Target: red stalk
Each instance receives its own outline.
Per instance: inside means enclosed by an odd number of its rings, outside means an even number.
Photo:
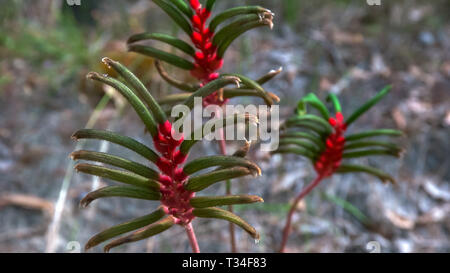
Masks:
[[[191,246],[193,251],[193,253],[200,253],[199,245],[198,244],[192,223],[190,223],[184,226]]]
[[[311,182],[307,187],[303,189],[300,193],[295,199],[292,205],[288,214],[285,226],[283,232],[283,236],[281,246],[279,251],[282,253],[285,251],[285,248],[290,231],[291,221],[292,221],[292,217],[297,207],[299,202],[308,194],[320,183],[323,178],[320,174],[316,179]]]
[[[329,124],[334,128],[334,132],[329,135],[325,141],[326,147],[315,163],[314,167],[318,175],[296,198],[288,214],[285,226],[283,231],[283,235],[280,252],[284,252],[287,241],[290,231],[292,217],[299,202],[314,188],[320,183],[322,179],[330,176],[340,167],[345,140],[344,134],[347,128],[342,113],[337,112],[335,118],[331,117],[329,119]]]

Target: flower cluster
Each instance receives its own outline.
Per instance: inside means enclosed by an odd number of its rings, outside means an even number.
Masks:
[[[288,213],[283,233],[280,252],[284,252],[289,234],[292,218],[298,203],[316,187],[324,179],[331,176],[335,173],[362,172],[375,176],[384,182],[388,181],[395,182],[391,176],[376,168],[361,165],[349,164],[342,164],[343,159],[383,155],[400,157],[402,149],[392,143],[380,141],[365,140],[377,136],[389,136],[394,137],[402,135],[400,131],[388,129],[371,130],[351,135],[345,136],[348,126],[379,101],[389,92],[391,86],[388,86],[354,112],[345,121],[342,112],[340,103],[336,95],[330,94],[327,98],[332,101],[336,113],[335,117],[331,117],[328,108],[313,93],[309,93],[299,101],[295,115],[287,120],[283,128],[285,132],[281,136],[280,145],[276,153],[291,153],[307,157],[312,163],[317,174],[316,178],[297,195]],[[315,108],[321,115],[316,115],[307,113],[307,106]]]
[[[186,160],[187,156],[180,151],[179,147],[183,141],[183,137],[176,141],[173,136],[174,134],[171,123],[168,120],[158,126],[158,132],[153,140],[155,149],[161,154],[156,163],[156,165],[161,172],[158,180],[161,184],[160,188],[161,198],[161,203],[165,212],[173,216],[176,220],[175,224],[181,224],[185,225],[190,223],[194,217],[192,213],[193,208],[190,204],[190,200],[195,196],[195,192],[184,189],[184,183],[188,177],[184,172],[182,167],[178,167]]]
[[[190,37],[189,43],[176,37],[159,33],[142,33],[131,36],[128,41],[129,50],[149,56],[156,59],[155,65],[162,78],[170,84],[183,91],[192,92],[212,81],[226,75],[219,72],[224,62],[223,57],[229,46],[244,33],[254,28],[266,26],[272,27],[273,14],[270,10],[257,6],[242,6],[229,9],[212,17],[215,0],[207,0],[205,7],[197,0],[190,0],[189,4],[181,0],[153,0],[153,2],[169,15],[172,20]],[[241,96],[254,96],[263,98],[267,104],[271,105],[275,101],[279,100],[277,96],[264,90],[261,86],[281,72],[280,68],[270,72],[255,81],[249,79],[241,75],[237,75],[242,81],[242,88],[230,89],[219,89],[203,98],[203,105],[217,105],[221,106],[227,103],[230,98]],[[180,81],[168,74],[159,61],[167,63],[188,71],[199,83],[195,85]],[[192,61],[176,55],[156,48],[152,46],[141,45],[136,43],[144,40],[156,40],[168,44],[192,57]],[[189,95],[188,93],[178,95],[160,99],[166,104],[179,102]],[[232,20],[229,24],[221,27],[226,22]]]
[[[312,163],[317,174],[322,178],[329,177],[335,173],[358,172],[364,172],[379,177],[383,182],[388,181],[395,182],[392,177],[373,167],[350,164],[342,164],[342,159],[358,158],[368,156],[400,156],[402,149],[391,143],[380,141],[366,140],[369,138],[380,136],[388,136],[395,137],[403,134],[399,131],[388,129],[371,130],[351,135],[345,136],[348,126],[385,96],[389,91],[391,87],[387,87],[359,108],[345,121],[339,101],[334,94],[330,94],[329,98],[333,103],[336,112],[335,117],[331,117],[327,107],[311,92],[300,100],[295,115],[286,121],[284,127],[284,131],[281,135],[280,146],[276,153],[293,153],[307,157]],[[307,113],[307,106],[309,105],[319,111],[320,115],[311,114]],[[299,132],[298,128],[303,128]]]
[[[194,12],[194,14],[191,19],[193,30],[191,37],[192,42],[198,50],[195,54],[195,60],[194,67],[191,71],[191,75],[205,83],[218,78],[219,75],[216,71],[222,67],[223,63],[223,59],[218,57],[217,52],[217,46],[212,44],[212,39],[214,34],[205,23],[212,13],[205,8],[202,7],[198,0],[193,0],[189,2]]]
[[[194,12],[194,14],[191,19],[193,30],[191,37],[192,42],[199,51],[196,51],[194,58],[195,59],[194,68],[190,71],[193,76],[201,81],[200,87],[206,83],[216,79],[219,77],[219,73],[215,72],[223,66],[223,59],[217,56],[217,46],[212,44],[212,40],[214,33],[206,26],[206,22],[212,13],[205,8],[202,7],[198,0],[191,0],[190,4]],[[224,105],[227,101],[220,98],[216,91],[210,95],[204,98],[204,107],[211,104],[218,105]]]
[[[81,202],[84,207],[96,199],[108,197],[123,197],[159,201],[160,205],[156,210],[149,214],[107,229],[92,237],[84,247],[88,249],[114,237],[132,231],[129,235],[116,239],[105,246],[105,251],[122,244],[141,240],[157,234],[177,225],[184,227],[194,252],[199,250],[191,222],[195,217],[223,219],[235,224],[242,228],[254,238],[260,238],[255,229],[235,214],[215,206],[247,204],[264,201],[259,196],[249,195],[215,196],[203,196],[197,197],[196,193],[216,183],[248,175],[260,175],[261,171],[256,164],[245,158],[246,152],[230,156],[225,155],[201,157],[184,164],[191,148],[199,140],[194,140],[193,135],[188,139],[184,139],[183,133],[176,135],[168,118],[163,110],[140,80],[123,65],[108,58],[103,58],[103,62],[120,76],[122,80],[92,72],[87,75],[89,79],[95,80],[114,88],[130,103],[152,137],[155,150],[129,137],[106,131],[91,129],[81,129],[73,135],[73,139],[98,139],[111,142],[131,150],[145,158],[157,166],[158,170],[142,164],[114,155],[92,151],[83,150],[72,152],[73,160],[84,160],[102,163],[116,168],[86,163],[79,163],[74,167],[77,171],[122,183],[127,186],[116,185],[104,187],[88,193]],[[204,97],[229,84],[233,84],[239,79],[235,77],[221,77],[205,85],[185,100],[183,104],[192,108],[193,97]],[[251,123],[257,122],[257,118],[247,115],[231,115],[223,118],[222,124]],[[214,170],[207,171],[210,167]]]
[[[335,118],[330,117],[328,121],[331,126],[332,126],[334,131],[327,138],[325,142],[326,147],[313,166],[318,174],[323,177],[331,176],[339,167],[341,163],[343,151],[344,151],[345,139],[344,135],[346,128],[346,126],[343,120],[344,119],[342,113],[337,112]]]

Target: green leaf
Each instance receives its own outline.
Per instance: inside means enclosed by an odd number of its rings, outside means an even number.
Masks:
[[[108,141],[113,143],[124,147],[129,149],[133,151],[154,163],[158,162],[159,155],[151,149],[145,145],[129,137],[117,134],[109,131],[92,129],[81,129],[73,134],[72,138],[78,141],[80,139],[96,139]]]
[[[85,251],[99,244],[117,236],[143,227],[152,224],[157,221],[161,219],[165,214],[163,208],[159,208],[153,212],[149,214],[120,224],[107,229],[97,234],[89,239],[85,246]]]
[[[180,103],[184,101],[189,97],[191,96],[191,93],[178,93],[174,94],[168,95],[158,100],[158,103],[161,105]]]
[[[194,100],[197,96],[203,98],[209,95],[230,84],[233,84],[238,85],[240,81],[239,77],[233,76],[221,76],[221,77],[208,83],[193,93],[191,95],[184,103],[185,105],[189,107],[189,109],[193,109],[194,105]]]
[[[208,11],[212,11],[214,5],[216,0],[207,0],[206,4],[206,8]]]
[[[217,56],[222,59],[224,55],[229,46],[233,43],[235,39],[236,39],[244,33],[252,29],[259,27],[268,26],[272,29],[273,24],[271,20],[267,19],[262,19],[264,20],[253,21],[240,26],[232,35],[226,37],[222,43],[218,44]]]
[[[136,162],[120,157],[112,155],[105,153],[92,151],[80,150],[81,151],[76,151],[71,154],[72,160],[86,160],[104,163],[107,164],[124,169],[150,179],[159,179],[159,173],[152,169],[146,166]]]
[[[349,118],[345,121],[346,125],[348,126],[352,123],[364,113],[377,103],[391,90],[391,86],[389,85],[388,85],[375,96],[351,114]]]
[[[148,189],[148,188],[153,189],[159,190],[159,184],[157,181],[146,178],[136,174],[124,171],[118,170],[96,165],[81,163],[74,167],[78,172],[82,172],[88,174],[104,178],[109,179],[127,184]]]
[[[218,46],[223,43],[226,39],[235,33],[238,28],[247,23],[256,21],[256,22],[260,21],[260,17],[256,14],[252,14],[244,16],[243,16],[231,23],[221,29],[214,35],[212,43],[217,46]]]
[[[321,138],[316,135],[305,132],[287,132],[280,135],[280,138],[299,138],[306,139],[310,141],[316,145],[319,149],[325,149],[325,146]]]
[[[219,119],[217,123],[218,127],[216,128],[215,126],[211,128],[211,133],[221,128],[232,125],[235,125],[242,122],[247,123],[258,123],[258,120],[256,116],[247,114],[235,114],[233,115],[229,115],[223,118]],[[184,154],[188,154],[191,147],[199,141],[195,136],[199,136],[204,137],[204,131],[206,124],[205,124],[200,128],[191,133],[191,136],[183,141],[180,147],[180,151],[184,153]]]
[[[265,202],[261,197],[254,195],[227,195],[225,196],[211,196],[193,197],[190,201],[191,206],[195,208],[204,208],[218,206],[232,205],[247,204],[259,202]]]
[[[147,129],[154,137],[157,133],[157,127],[155,121],[147,108],[137,95],[134,94],[132,90],[129,89],[126,85],[119,81],[115,79],[108,77],[103,76],[95,72],[91,72],[86,76],[89,78],[103,83],[112,87],[124,96],[134,109],[145,125]]]
[[[218,182],[227,180],[252,174],[253,173],[250,169],[243,167],[236,167],[234,168],[224,169],[213,171],[208,173],[195,176],[189,178],[185,186],[186,190],[197,192],[202,190]]]
[[[170,0],[171,2],[172,3],[182,12],[189,18],[191,18],[193,16],[193,12],[191,8],[187,4],[185,1],[181,0]]]
[[[108,253],[110,249],[119,246],[123,244],[137,241],[145,239],[158,234],[170,228],[175,224],[175,220],[171,215],[165,218],[154,223],[144,227],[134,232],[129,235],[122,237],[113,241],[104,247],[104,251]]]
[[[397,130],[389,129],[377,129],[375,130],[370,130],[359,133],[353,134],[345,137],[346,141],[346,142],[351,141],[359,140],[361,139],[379,136],[384,136],[399,137],[403,135],[403,132]]]
[[[200,88],[200,86],[194,86],[187,83],[185,83],[170,76],[164,68],[159,60],[155,60],[155,68],[156,66],[158,72],[163,79],[168,83],[177,88],[184,91],[193,92]]]
[[[198,158],[191,161],[186,164],[183,168],[184,172],[189,175],[193,174],[201,170],[216,166],[227,167],[227,168],[240,166],[241,167],[245,167],[253,172],[254,175],[261,175],[261,171],[258,165],[247,159],[241,157],[221,155],[214,156],[207,156]]]
[[[171,19],[184,31],[185,31],[189,37],[192,33],[192,29],[190,23],[183,17],[182,13],[175,8],[164,0],[154,0],[152,1],[168,14]]]
[[[287,147],[281,146],[276,150],[272,152],[273,154],[277,153],[290,154],[295,154],[300,155],[306,157],[312,161],[313,162],[315,161],[316,157],[317,156],[313,153],[309,151],[304,148],[300,147]]]
[[[400,149],[393,150],[383,149],[372,149],[370,150],[366,150],[350,152],[344,152],[342,156],[344,158],[355,158],[369,156],[385,156],[383,155],[389,156],[400,157],[402,150]]]
[[[225,77],[227,76],[234,77],[238,77],[242,83],[260,93],[260,97],[263,98],[267,105],[271,106],[272,104],[273,106],[273,100],[271,96],[266,92],[262,86],[261,86],[256,82],[249,78],[239,74],[233,74],[223,74],[221,75]]]
[[[326,134],[330,134],[333,132],[333,128],[327,121],[320,117],[315,115],[307,114],[303,114],[305,115],[298,116],[294,116],[288,119],[287,122],[288,126],[291,124],[300,124],[305,122],[309,122],[320,125],[320,126],[325,130]]]
[[[198,217],[205,218],[209,218],[222,219],[233,223],[237,225],[243,229],[251,236],[256,239],[259,239],[259,235],[253,227],[243,220],[243,219],[229,211],[218,208],[197,208],[193,210],[193,214]]]
[[[262,7],[258,6],[240,6],[242,7],[237,7],[229,9],[221,13],[220,13],[212,19],[209,25],[209,29],[213,32],[215,32],[216,28],[223,22],[237,15],[250,14],[271,13],[271,11]]]
[[[369,147],[383,147],[392,150],[400,150],[400,148],[396,145],[392,143],[379,141],[360,141],[356,142],[351,142],[345,145],[344,148],[345,150],[362,148]]]
[[[280,145],[296,145],[306,149],[315,155],[317,155],[320,151],[316,146],[308,141],[302,140],[303,139],[287,138],[281,138],[279,142]]]
[[[323,127],[316,123],[309,120],[303,119],[297,119],[295,120],[287,120],[285,124],[286,127],[287,125],[287,128],[298,127],[302,127],[310,130],[318,135],[323,139],[325,139],[329,134]]]
[[[308,103],[310,105],[320,112],[320,113],[324,119],[328,120],[330,115],[328,110],[324,104],[318,98],[314,93],[309,93],[301,99],[298,104],[297,109],[297,114],[302,115],[306,114],[307,112],[307,107]]]
[[[130,85],[135,92],[141,97],[150,109],[154,116],[156,120],[159,124],[163,124],[167,119],[165,114],[159,105],[145,86],[133,73],[120,63],[106,57],[101,60],[108,66],[111,67],[120,75],[121,75],[128,85]]]
[[[267,95],[272,101],[279,102],[280,100],[278,96],[277,96],[273,93],[269,92],[261,93],[260,91],[252,89],[245,89],[235,88],[231,89],[225,88],[223,91],[223,97],[230,99],[228,98],[240,97],[244,96],[259,97],[265,100],[267,99]]]
[[[138,199],[151,200],[160,200],[161,196],[160,192],[150,189],[146,189],[141,187],[127,186],[107,186],[91,192],[86,195],[80,202],[80,206],[86,207],[93,201],[100,198],[113,197],[125,197]]]
[[[144,40],[155,40],[163,42],[172,46],[191,56],[195,56],[195,50],[191,45],[187,43],[182,40],[167,34],[157,33],[152,33],[144,32],[146,33],[141,33],[133,35],[128,39],[127,43],[129,44]]]
[[[330,93],[327,98],[327,101],[331,101],[333,104],[335,111],[336,112],[341,112],[342,114],[342,111],[340,103],[336,95],[337,94],[331,93]]]
[[[129,51],[134,52],[140,53],[147,56],[163,61],[178,67],[182,69],[189,70],[193,69],[195,65],[191,62],[183,58],[178,56],[149,46],[139,45],[130,45],[129,47]]]
[[[345,164],[341,164],[337,170],[336,172],[340,173],[361,172],[367,173],[374,176],[378,178],[384,183],[388,182],[388,181],[394,184],[395,184],[395,179],[389,175],[379,169],[367,166],[357,165]]]

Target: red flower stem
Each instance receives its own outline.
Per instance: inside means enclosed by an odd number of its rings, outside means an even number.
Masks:
[[[320,183],[323,178],[323,176],[319,175],[305,188],[301,191],[294,201],[292,205],[288,214],[285,226],[283,232],[283,237],[280,249],[280,253],[283,253],[285,250],[285,248],[290,231],[290,229],[292,217],[297,207],[298,203]]]
[[[188,223],[190,224],[184,225],[187,235],[189,239],[189,241],[193,251],[193,253],[200,253],[199,245],[198,244],[192,223]]]
[[[231,252],[233,253],[237,253],[237,248],[235,236],[235,228],[234,224],[230,222],[229,225],[230,240]],[[222,154],[225,155],[227,154],[226,144],[224,131],[223,127],[219,129],[219,133],[221,138],[219,141],[219,147]],[[226,195],[231,195],[231,181],[227,179],[226,184]],[[231,212],[233,212],[233,206],[229,204],[228,209]],[[220,119],[220,116],[216,117]]]
[[[219,139],[219,144],[220,150],[223,155],[226,155],[226,149],[227,151],[226,144],[224,137],[224,132],[223,128],[219,128],[219,133],[222,139],[220,141]]]

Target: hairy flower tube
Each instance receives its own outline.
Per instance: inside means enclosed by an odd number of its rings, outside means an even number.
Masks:
[[[210,18],[216,0],[207,0],[204,8],[198,0],[189,1],[189,4],[182,0],[153,0],[188,36],[191,41],[187,42],[167,34],[155,33],[142,33],[131,36],[128,41],[130,51],[140,53],[156,59],[155,65],[162,78],[179,89],[188,92],[170,96],[161,100],[162,104],[180,102],[190,96],[189,92],[193,92],[213,80],[217,79],[220,75],[219,71],[223,65],[223,58],[225,53],[234,40],[249,30],[259,27],[266,26],[272,27],[273,14],[270,10],[257,6],[244,6],[231,8]],[[219,89],[204,98],[203,102],[204,106],[212,104],[222,106],[231,98],[239,96],[254,96],[263,98],[267,104],[272,105],[274,101],[279,101],[278,97],[272,93],[265,91],[261,86],[280,73],[281,69],[269,71],[270,72],[255,81],[241,75],[236,75],[242,80],[242,85],[238,88]],[[193,77],[197,79],[199,83],[195,85],[182,82],[169,75],[160,62],[161,61],[168,63],[182,69],[188,70]],[[189,60],[151,46],[142,45],[135,43],[146,40],[156,40],[168,44],[193,59]],[[225,21],[233,20],[229,24],[219,28]]]
[[[288,214],[283,234],[280,252],[284,252],[290,230],[292,216],[299,202],[324,179],[336,173],[362,172],[375,176],[384,182],[389,181],[393,183],[396,182],[391,176],[378,169],[367,166],[343,163],[343,159],[359,158],[369,156],[390,156],[399,157],[403,150],[393,143],[381,141],[375,141],[369,139],[378,136],[397,137],[403,135],[400,131],[389,129],[382,129],[370,130],[350,135],[345,135],[348,127],[364,113],[381,100],[390,90],[389,85],[351,114],[348,118],[344,120],[339,99],[333,94],[329,94],[328,99],[334,106],[335,116],[331,117],[327,107],[311,92],[301,99],[296,110],[296,114],[287,120],[282,128],[284,132],[280,135],[280,147],[273,153],[290,153],[304,156],[311,161],[317,174],[316,178],[302,190],[295,200]],[[316,109],[320,115],[306,113],[308,105]]]
[[[114,155],[87,150],[76,151],[71,154],[72,159],[98,162],[112,167],[79,162],[75,167],[77,171],[119,182],[127,185],[117,185],[104,187],[89,193],[81,200],[81,205],[86,206],[94,200],[109,197],[122,197],[160,201],[160,207],[149,214],[112,227],[94,236],[87,243],[84,249],[88,249],[115,237],[130,232],[129,234],[114,240],[104,247],[105,251],[120,245],[141,240],[160,233],[176,225],[184,226],[194,253],[200,251],[191,221],[196,217],[224,219],[242,228],[254,238],[260,237],[255,229],[238,216],[215,206],[246,204],[263,201],[261,197],[252,195],[208,196],[195,196],[198,192],[218,182],[249,175],[261,175],[261,170],[256,164],[245,158],[247,147],[231,156],[224,155],[200,157],[185,163],[191,147],[199,141],[194,139],[195,131],[190,138],[185,139],[182,132],[175,134],[172,123],[147,89],[136,76],[121,64],[108,58],[104,58],[103,62],[120,75],[122,80],[90,72],[87,77],[112,87],[125,97],[145,125],[152,137],[155,150],[131,138],[108,131],[89,129],[80,130],[73,134],[73,139],[96,139],[108,141],[131,150],[151,162],[157,169]],[[192,108],[193,97],[202,97],[210,95],[218,88],[238,83],[238,77],[222,76],[205,85],[183,103]],[[258,122],[255,116],[241,115],[224,116],[222,124],[227,126],[241,122],[250,123]]]

